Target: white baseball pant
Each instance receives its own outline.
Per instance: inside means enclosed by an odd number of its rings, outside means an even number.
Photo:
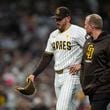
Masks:
[[[55,84],[54,82],[55,86],[55,90],[57,98],[56,110],[76,110],[74,100],[75,102],[75,93],[79,90],[81,90],[80,79],[79,80],[79,75],[73,75],[69,74],[69,69],[64,69],[62,74],[55,73]]]

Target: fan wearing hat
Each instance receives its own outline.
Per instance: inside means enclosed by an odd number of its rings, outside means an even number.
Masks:
[[[76,110],[74,103],[73,98],[75,99],[75,94],[76,92],[81,90],[81,88],[79,76],[79,65],[81,61],[82,57],[82,49],[84,45],[85,41],[85,37],[86,33],[85,29],[76,25],[73,25],[71,22],[72,19],[70,10],[66,7],[62,6],[64,7],[58,7],[55,12],[54,16],[51,17],[53,20],[54,18],[57,28],[55,31],[51,32],[48,40],[47,45],[39,63],[35,70],[32,74],[27,77],[33,81],[35,80],[33,79],[37,79],[38,75],[44,70],[51,61],[53,57],[55,64],[54,63],[55,77],[55,83],[54,81],[55,88],[55,92],[57,97],[56,110]]]

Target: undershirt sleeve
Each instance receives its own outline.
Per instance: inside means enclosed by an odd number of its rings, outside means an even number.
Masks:
[[[46,52],[45,51],[41,58],[39,63],[36,69],[33,73],[34,76],[37,77],[49,64],[52,59],[53,56],[54,55]]]

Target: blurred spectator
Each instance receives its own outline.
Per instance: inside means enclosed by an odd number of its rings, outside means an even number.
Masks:
[[[39,61],[40,60],[38,60],[42,53],[46,44],[46,43],[49,33],[55,29],[55,25],[51,18],[50,20],[51,15],[53,15],[52,13],[57,6],[70,6],[68,7],[72,10],[73,18],[74,18],[72,22],[77,25],[84,26],[84,19],[87,14],[94,13],[94,12],[99,14],[103,17],[104,21],[104,31],[106,28],[110,33],[110,1],[108,0],[107,1],[101,0],[83,0],[83,4],[81,0],[47,0],[7,0],[3,1],[1,0],[0,3],[0,110],[27,110],[27,109],[31,110],[32,105],[33,106],[32,110],[55,110],[56,97],[55,96],[54,90],[53,83],[54,72],[53,72],[52,63],[50,65],[45,71],[45,75],[41,75],[39,78],[39,82],[37,86],[37,93],[29,97],[30,100],[29,100],[25,98],[20,94],[19,94],[14,91],[14,87],[17,85],[23,85],[23,82],[27,74],[24,74],[28,72],[27,71],[31,72],[29,74],[34,70],[35,66]],[[82,106],[87,104],[86,102],[82,102],[80,106],[81,110],[85,107],[86,109],[86,106]],[[108,105],[108,110],[110,110],[110,108]],[[41,50],[41,47],[43,47],[43,50]],[[48,73],[53,73],[52,75]]]
[[[7,102],[7,93],[6,95],[5,90],[3,86],[4,85],[0,85],[0,110],[5,109],[5,106]]]
[[[31,109],[32,110],[48,110],[50,109],[46,106],[42,104],[37,106],[36,106]]]
[[[31,110],[32,106],[31,108],[32,104],[32,103],[26,99],[22,98],[17,101],[16,110]]]

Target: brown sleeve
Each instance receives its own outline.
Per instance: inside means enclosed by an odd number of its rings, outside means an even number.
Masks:
[[[36,69],[33,73],[33,74],[35,77],[39,75],[49,64],[52,59],[53,55],[54,54],[50,54],[46,52],[45,51],[41,58],[39,63]]]

